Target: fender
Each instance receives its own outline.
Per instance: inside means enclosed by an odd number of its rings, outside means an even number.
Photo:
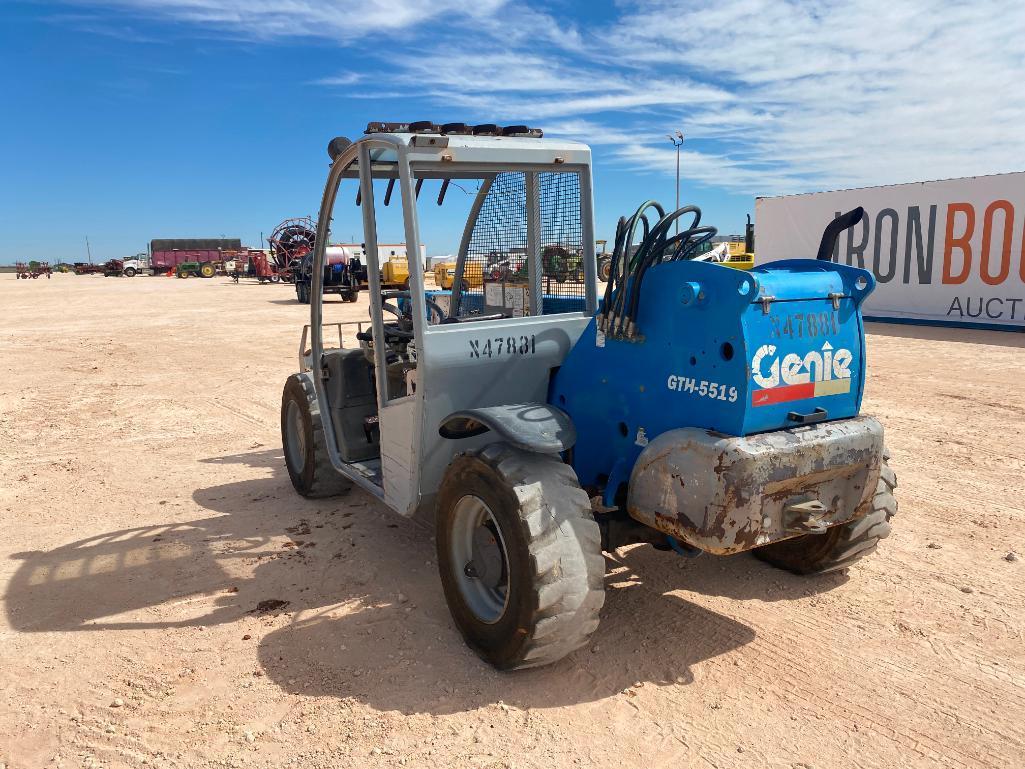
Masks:
[[[568,450],[576,443],[576,431],[568,414],[557,407],[544,403],[524,403],[518,404],[460,410],[449,415],[442,422],[438,432],[444,439],[459,439],[473,437],[492,431],[504,441],[520,449],[542,453],[556,453]]]

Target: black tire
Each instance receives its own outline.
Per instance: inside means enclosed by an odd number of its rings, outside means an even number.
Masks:
[[[868,514],[847,523],[833,527],[821,534],[808,534],[755,549],[754,554],[761,559],[779,568],[803,575],[824,573],[843,569],[874,551],[881,540],[889,536],[891,529],[891,520],[897,512],[897,503],[893,493],[897,483],[896,475],[888,463],[889,453],[885,452],[879,481]]]
[[[198,276],[207,279],[214,277],[216,273],[216,266],[212,263],[202,263],[198,269]]]
[[[134,277],[137,273],[136,268],[129,267],[124,270],[124,275],[127,277]]]
[[[603,258],[598,261],[598,273],[599,279],[603,282],[608,282],[611,275],[611,259],[607,258]]]
[[[340,495],[351,488],[351,482],[339,474],[332,466],[328,457],[323,426],[316,397],[312,383],[308,377],[296,374],[288,378],[283,391],[281,411],[281,429],[283,450],[287,471],[293,486],[300,495],[309,498],[320,498]]]
[[[600,610],[604,602],[604,558],[601,551],[599,527],[593,517],[588,496],[579,485],[574,471],[557,457],[530,453],[496,442],[477,452],[457,456],[450,464],[439,490],[436,518],[438,559],[442,582],[449,609],[466,642],[484,659],[500,670],[531,668],[553,663],[583,645],[598,626]],[[460,507],[464,500],[485,503],[491,516],[487,531],[500,530],[504,603],[492,617],[484,618],[470,604],[464,591],[477,576],[467,573],[474,562],[457,563],[453,548],[459,539]]]

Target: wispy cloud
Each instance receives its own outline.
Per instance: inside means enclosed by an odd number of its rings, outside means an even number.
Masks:
[[[978,0],[972,3],[927,0],[637,0],[616,6],[617,17],[601,22],[569,17],[564,5],[541,7],[524,3],[398,0],[108,0],[106,5],[257,37],[316,36],[347,44],[368,35],[386,36],[401,30],[407,39],[376,58],[374,82],[435,106],[442,118],[543,121],[547,129],[577,127],[619,164],[659,173],[675,170],[675,152],[662,137],[670,129],[681,128],[688,137],[683,151],[685,177],[747,193],[763,194],[1017,170],[1025,165],[1025,88],[1025,7],[1020,0]],[[314,82],[339,89],[370,82],[354,70]]]
[[[634,15],[627,34],[607,37],[606,42],[639,66],[680,66],[696,76],[726,83],[743,113],[757,117],[740,132],[732,133],[744,152],[744,163],[765,186],[784,168],[800,188],[868,184],[1012,170],[1022,167],[1025,156],[1025,134],[1016,128],[1025,117],[1025,91],[1019,86],[1025,61],[1025,7],[1019,2],[991,0],[969,4],[938,3],[932,0],[779,3],[766,0],[738,0],[724,3],[681,6],[666,2],[650,2]],[[705,39],[703,48],[677,45],[680,39]],[[733,122],[723,113],[723,125]]]
[[[346,72],[331,76],[317,79],[309,82],[309,85],[313,85],[343,87],[353,85],[360,82],[364,79],[360,73],[352,72]]]
[[[271,39],[285,37],[316,37],[332,39],[339,43],[351,42],[370,33],[409,29],[440,16],[486,19],[507,0],[476,0],[472,4],[456,0],[433,0],[429,3],[418,0],[97,0],[79,0],[95,6],[105,6],[148,16],[154,16],[184,23],[217,27],[255,39]]]

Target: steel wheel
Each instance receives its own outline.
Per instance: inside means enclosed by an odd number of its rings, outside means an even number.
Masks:
[[[474,495],[466,495],[458,501],[453,511],[452,536],[449,544],[453,575],[467,606],[482,623],[493,624],[502,617],[508,604],[509,561],[505,542],[495,516],[484,501]]]

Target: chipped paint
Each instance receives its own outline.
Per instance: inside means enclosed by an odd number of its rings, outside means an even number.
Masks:
[[[744,437],[731,437],[705,430],[688,428],[670,431],[651,441],[639,457],[631,476],[627,509],[633,518],[702,550],[717,554],[733,554],[798,535],[808,526],[841,524],[866,513],[870,498],[865,489],[875,489],[882,460],[882,427],[871,417],[856,418]],[[822,502],[822,509],[808,502]]]

